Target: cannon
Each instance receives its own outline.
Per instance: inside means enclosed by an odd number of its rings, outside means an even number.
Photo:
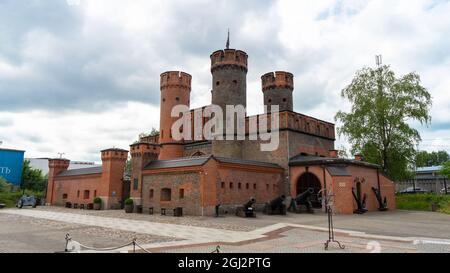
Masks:
[[[282,195],[274,199],[270,202],[266,203],[264,207],[263,213],[269,215],[286,215],[286,206],[284,203],[285,199],[286,201],[286,196],[284,195]]]
[[[237,207],[236,210],[236,216],[243,217],[256,217],[256,215],[253,206],[256,202],[255,198],[252,198],[242,206]]]
[[[24,206],[30,206],[34,208],[36,208],[37,204],[36,198],[33,196],[29,196],[25,194],[17,201],[16,207],[21,208]]]
[[[314,192],[314,188],[308,188],[305,192],[301,193],[296,197],[292,199],[288,210],[291,212],[300,213],[301,211],[301,206],[305,206],[307,210],[308,213],[314,213],[313,207],[311,201],[311,197]]]
[[[378,210],[381,211],[386,211],[388,210],[387,203],[387,199],[385,196],[383,201],[380,190],[373,187],[372,186],[372,190],[374,193],[378,202],[379,206]]]

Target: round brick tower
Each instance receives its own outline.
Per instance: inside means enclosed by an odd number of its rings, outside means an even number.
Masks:
[[[246,109],[246,79],[248,68],[247,66],[248,56],[245,52],[238,50],[226,48],[228,49],[215,51],[211,56],[212,90],[212,104],[220,106],[222,108],[224,115],[224,130],[223,134],[225,140],[226,120],[226,105],[243,105]],[[241,150],[242,141],[232,140],[234,141],[214,140],[212,144],[212,153],[217,156],[236,158],[242,158],[242,148]]]
[[[161,149],[158,160],[168,160],[183,157],[183,141],[177,141],[172,138],[171,128],[174,122],[180,118],[172,118],[171,116],[172,108],[177,105],[183,105],[190,106],[191,75],[183,72],[174,71],[170,71],[161,74],[160,83],[161,94],[160,113],[160,137],[159,142],[161,146]]]
[[[262,90],[264,94],[264,105],[267,105],[267,111],[271,113],[271,105],[279,105],[280,112],[288,110],[289,111],[293,111],[293,91],[294,89],[293,74],[288,72],[280,71],[274,72],[276,73],[271,72],[266,74],[261,77],[262,81]]]

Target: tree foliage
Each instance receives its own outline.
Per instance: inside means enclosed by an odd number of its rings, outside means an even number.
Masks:
[[[448,161],[443,163],[441,168],[439,172],[439,175],[441,175],[449,179],[450,179],[450,161]]]
[[[22,179],[21,188],[37,192],[41,192],[45,190],[47,181],[47,177],[43,175],[41,170],[35,169],[34,169],[30,166],[30,162],[27,160],[23,162],[22,175]]]
[[[350,113],[339,111],[335,117],[336,121],[340,121],[342,125],[338,130],[338,134],[347,136],[352,147],[352,154],[361,153],[367,162],[381,165],[384,172],[394,180],[399,180],[411,176],[407,166],[414,164],[415,156],[414,144],[421,140],[419,132],[408,124],[412,121],[419,121],[422,125],[431,123],[431,117],[429,113],[432,103],[430,94],[421,84],[419,75],[415,73],[410,73],[401,77],[397,78],[389,66],[382,66],[376,69],[364,68],[358,71],[351,84],[344,88],[341,94],[343,98],[348,99],[352,106]]]
[[[441,151],[428,153],[427,151],[421,151],[417,153],[416,158],[416,163],[417,167],[421,167],[438,166],[444,163],[445,162],[450,161],[450,157],[448,153],[445,151]]]

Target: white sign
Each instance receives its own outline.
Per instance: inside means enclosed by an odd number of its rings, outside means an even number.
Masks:
[[[344,182],[340,182],[339,185],[340,188],[345,188],[346,187],[346,183]]]

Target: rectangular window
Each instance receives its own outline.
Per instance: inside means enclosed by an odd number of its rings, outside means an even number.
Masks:
[[[154,189],[150,189],[149,196],[150,199],[153,199],[154,195]]]
[[[97,197],[97,190],[94,190],[94,198]]]
[[[225,187],[225,182],[222,182],[221,184],[221,188],[224,189]]]
[[[256,190],[257,188],[257,184],[255,182],[253,185],[253,189]]]
[[[90,190],[85,190],[84,193],[84,199],[89,199],[90,192],[88,191]]]
[[[238,183],[238,189],[241,189],[242,188],[242,184],[240,183]]]
[[[139,187],[138,183],[139,185],[139,181],[136,177],[133,181],[133,190],[138,190],[138,185]]]
[[[63,194],[63,197],[61,198],[66,199],[68,198],[68,194],[64,193],[66,194]]]
[[[246,183],[246,188],[248,191],[249,187],[249,183]]]
[[[78,199],[80,196],[80,191],[78,189],[77,194]]]
[[[233,189],[233,183],[231,181],[230,183],[229,186],[230,184],[230,189]]]
[[[179,199],[184,199],[184,189],[180,189],[179,192]]]

